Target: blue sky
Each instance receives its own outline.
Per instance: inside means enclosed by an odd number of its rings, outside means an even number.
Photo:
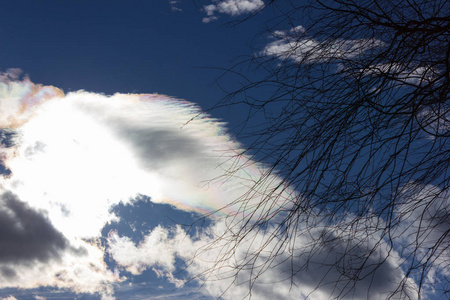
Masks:
[[[261,17],[233,28],[225,23],[238,19],[219,13],[220,22],[203,23],[202,19],[207,15],[202,10],[203,3],[195,3],[187,1],[171,4],[167,1],[46,1],[8,1],[3,6],[0,18],[0,31],[3,46],[0,55],[1,69],[20,68],[31,77],[34,82],[56,86],[67,92],[81,89],[108,94],[119,92],[128,93],[157,93],[164,94],[198,103],[205,109],[216,103],[224,95],[214,84],[215,79],[223,72],[217,68],[228,68],[242,56],[252,56],[252,40],[257,32],[263,30]]]
[[[288,36],[305,30],[302,24],[294,24],[268,35],[265,29],[274,12],[268,8],[240,25],[231,23],[258,11],[265,4],[260,0],[189,1],[185,0],[18,0],[3,2],[0,11],[0,148],[3,176],[0,181],[0,242],[5,246],[0,251],[0,300],[89,299],[242,299],[249,296],[249,280],[255,276],[245,268],[234,278],[233,264],[255,264],[254,272],[262,272],[252,289],[252,299],[300,299],[312,294],[313,299],[327,299],[341,293],[356,299],[382,299],[403,280],[402,256],[382,243],[376,247],[364,237],[356,233],[346,246],[363,253],[375,247],[376,251],[367,259],[370,264],[386,257],[386,262],[350,291],[336,269],[325,267],[339,261],[346,245],[338,244],[314,253],[311,242],[325,231],[331,241],[348,235],[338,226],[324,224],[317,218],[309,219],[318,227],[292,242],[292,253],[277,250],[279,240],[269,238],[284,215],[276,207],[292,208],[292,200],[301,196],[277,175],[263,176],[270,168],[269,162],[259,162],[245,154],[238,156],[253,139],[239,134],[240,124],[249,112],[240,106],[203,112],[218,103],[226,93],[241,86],[244,77],[232,74],[220,77],[226,69],[255,55],[265,54],[299,63],[315,40],[300,40],[301,45],[291,58],[282,56],[291,41]],[[230,229],[264,218],[272,221],[235,248],[229,242]],[[408,244],[412,228],[417,225],[413,218],[398,226],[398,244]],[[433,299],[433,287],[442,277],[432,278],[433,272],[449,272],[435,268],[424,285],[430,292],[425,295]],[[262,191],[272,191],[279,195],[268,205],[259,206]],[[405,295],[415,299],[416,282],[410,277],[405,283]],[[304,263],[307,258],[315,270],[302,269],[293,275],[289,266]],[[352,55],[352,47],[362,41],[354,39],[343,53],[327,52],[329,56]],[[242,66],[237,69],[244,75],[258,76],[258,71]],[[264,246],[262,256],[251,258],[245,255]],[[434,186],[415,196],[425,198],[434,193]],[[446,196],[441,207],[432,207],[433,212],[443,209],[448,202]],[[381,44],[362,45],[363,51]],[[252,95],[257,97],[268,91],[261,89]],[[307,229],[299,219],[299,232]],[[257,181],[260,190],[250,189]],[[239,202],[243,194],[247,202]],[[299,259],[291,262],[290,255]]]

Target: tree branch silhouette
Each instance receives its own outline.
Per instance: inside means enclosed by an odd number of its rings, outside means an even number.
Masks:
[[[244,78],[241,88],[230,92],[217,106],[247,105],[250,111],[245,130],[252,142],[247,150],[234,156],[236,160],[250,158],[273,166],[253,182],[249,192],[230,204],[239,207],[236,214],[226,216],[228,228],[203,250],[224,246],[214,266],[202,275],[214,275],[231,260],[234,264],[229,276],[246,277],[251,297],[253,285],[264,272],[278,265],[288,265],[292,287],[302,283],[295,277],[316,265],[328,269],[315,284],[315,290],[327,287],[331,298],[352,298],[359,283],[369,279],[375,285],[374,275],[395,259],[402,274],[395,287],[386,293],[386,298],[423,298],[436,284],[436,293],[449,297],[449,234],[450,230],[449,201],[450,124],[449,120],[450,56],[450,2],[438,0],[369,0],[316,0],[308,2],[272,0],[264,9],[271,9],[278,15],[266,23],[271,41],[253,57],[230,69],[224,76],[235,74]],[[241,73],[238,68],[245,65],[255,69],[255,79]],[[275,186],[268,184],[274,174],[281,177],[283,182]],[[289,188],[298,191],[292,199],[285,199],[283,195]],[[223,176],[233,176],[243,164],[238,163]],[[260,196],[257,206],[250,200]],[[243,257],[239,251],[243,246],[246,250]],[[333,271],[341,275],[332,277]]]

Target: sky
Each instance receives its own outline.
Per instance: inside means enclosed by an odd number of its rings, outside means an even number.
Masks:
[[[220,18],[221,22],[204,23],[202,18],[208,18],[201,3],[158,0],[154,1],[46,1],[9,1],[0,12],[0,32],[3,47],[0,54],[3,72],[9,68],[20,68],[36,82],[56,86],[67,92],[81,89],[98,93],[113,94],[118,92],[127,93],[158,93],[188,100],[199,104],[204,109],[210,108],[222,95],[214,84],[216,78],[223,73],[219,68],[229,68],[239,56],[252,56],[252,38],[261,28],[261,19],[256,19],[237,28],[232,28],[224,24],[234,20],[229,14],[243,14],[247,10],[219,9],[210,9],[211,18]]]
[[[208,110],[240,83],[235,76],[221,77],[220,86],[216,82],[226,69],[256,53],[282,56],[289,44],[285,36],[305,29],[299,24],[275,33],[272,37],[263,34],[266,20],[272,16],[270,9],[235,27],[231,22],[259,11],[264,5],[263,0],[222,0],[198,2],[182,0],[50,0],[30,1],[18,0],[4,2],[0,11],[0,157],[2,162],[0,186],[0,299],[242,299],[250,296],[254,299],[297,299],[301,298],[326,299],[340,295],[357,299],[383,299],[404,277],[399,253],[390,253],[385,263],[350,290],[348,282],[340,279],[339,270],[327,268],[340,259],[345,246],[330,244],[326,251],[314,253],[312,243],[326,229],[330,241],[345,235],[340,228],[316,220],[318,231],[293,241],[295,253],[277,252],[280,240],[270,239],[276,227],[268,225],[235,248],[229,243],[231,228],[240,228],[253,220],[266,218],[276,223],[284,214],[279,208],[289,209],[298,194],[275,174],[265,177],[271,166],[242,153],[249,141],[239,136],[239,126],[248,111],[228,108]],[[304,262],[304,253],[313,253],[308,258],[316,269],[290,274],[290,255],[300,258],[298,264]],[[356,235],[351,243],[353,251],[365,253],[375,245]],[[382,244],[368,260],[374,264],[387,257],[388,247]],[[254,263],[253,272],[262,272],[254,283],[252,272],[245,268],[234,278],[234,265]],[[414,299],[417,283],[411,278],[405,283],[407,295]],[[279,196],[261,205],[262,191],[275,191]],[[414,221],[407,221],[397,229],[405,234],[414,229]],[[298,61],[314,40],[307,40],[293,59]],[[245,254],[262,247],[266,250],[258,257],[249,258]],[[431,275],[425,285],[432,291],[436,281]],[[252,185],[262,180],[259,190],[251,190]],[[449,200],[444,200],[442,207],[431,208],[437,211],[445,208]],[[360,41],[350,41],[350,49]],[[433,186],[423,192],[433,194]],[[366,48],[378,46],[372,42]],[[408,243],[408,237],[398,242]],[[264,264],[271,259],[275,264]],[[437,269],[432,272],[450,272]]]

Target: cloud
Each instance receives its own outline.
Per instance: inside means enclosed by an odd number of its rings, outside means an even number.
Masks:
[[[367,236],[366,232],[350,234],[336,226],[319,226],[309,231],[310,235],[298,236],[288,248],[279,248],[284,237],[276,233],[276,227],[270,227],[265,231],[254,231],[237,246],[225,219],[221,219],[198,235],[190,236],[179,228],[166,229],[158,227],[147,235],[137,246],[126,237],[119,237],[116,232],[112,232],[108,241],[109,252],[117,264],[132,272],[139,272],[154,267],[163,269],[167,277],[175,271],[174,258],[183,259],[186,263],[186,271],[194,278],[200,282],[203,294],[226,299],[243,299],[251,296],[258,299],[296,299],[310,297],[317,299],[329,299],[335,297],[346,299],[385,299],[401,285],[404,290],[395,296],[416,298],[415,283],[411,280],[401,283],[405,276],[400,267],[400,259],[377,234]],[[165,249],[163,256],[159,257],[157,249]]]
[[[115,285],[125,280],[125,276],[135,276],[152,269],[158,276],[179,287],[192,277],[202,285],[200,291],[206,295],[231,299],[253,296],[259,299],[296,299],[310,295],[316,299],[336,297],[383,299],[400,285],[404,288],[402,296],[415,297],[417,287],[412,278],[406,278],[402,268],[405,261],[401,247],[391,249],[391,245],[379,232],[361,229],[381,227],[365,224],[344,228],[331,224],[322,224],[312,213],[308,222],[299,219],[296,238],[289,244],[283,243],[284,234],[277,223],[299,195],[285,184],[264,165],[243,154],[239,143],[227,133],[225,124],[205,114],[193,103],[160,95],[117,94],[110,96],[80,91],[64,95],[59,89],[34,84],[27,78],[21,79],[13,75],[2,74],[0,85],[0,105],[6,109],[6,116],[0,116],[3,145],[0,150],[5,167],[12,171],[10,175],[0,179],[3,194],[0,198],[1,243],[8,246],[0,250],[0,287],[34,288],[45,286],[68,289],[77,293],[99,293],[106,299],[113,297]],[[179,209],[209,214],[211,225],[191,236],[179,227],[158,226],[144,233],[140,242],[111,230],[105,245],[101,243],[101,232],[107,223],[120,218],[111,208],[120,203],[133,205],[133,200],[138,194],[150,197],[152,202],[170,204]],[[422,249],[416,253],[420,259],[427,260],[426,248],[436,242],[435,232],[448,232],[444,202],[442,197],[435,200],[436,205],[419,212],[407,211],[407,207],[399,207],[405,218],[397,230],[411,235],[420,233],[420,215],[435,231],[420,238]],[[118,270],[109,268],[104,261],[105,253],[117,264]],[[182,261],[188,276],[182,277],[176,271]],[[405,248],[412,242],[403,238],[393,241]],[[301,26],[290,31],[276,34],[298,34],[304,31]],[[444,254],[435,262],[442,267],[448,259]],[[264,226],[254,226],[254,220],[268,221]],[[386,221],[375,217],[367,220],[379,224]],[[440,267],[432,270],[435,274],[449,271]],[[237,239],[248,229],[245,240]],[[30,247],[13,250],[28,242]],[[434,191],[418,196],[420,200]],[[252,188],[257,181],[260,189]],[[445,212],[441,219],[438,212]]]
[[[438,78],[439,73],[438,70],[430,66],[414,67],[410,65],[405,65],[398,63],[387,63],[383,64],[372,65],[365,69],[360,72],[365,76],[380,76],[385,77],[400,84],[418,87],[422,86],[432,85],[434,81]]]
[[[402,194],[403,202],[400,202],[396,208],[396,215],[398,218],[398,224],[392,231],[392,235],[395,239],[397,248],[402,249],[402,256],[408,258],[405,263],[411,266],[416,271],[412,272],[412,276],[417,280],[424,280],[425,294],[431,294],[435,293],[437,288],[441,287],[450,275],[450,268],[448,262],[450,259],[450,250],[448,246],[450,243],[450,239],[448,235],[450,231],[450,200],[448,192],[441,190],[438,186],[426,185],[412,182],[402,188]]]
[[[174,12],[180,12],[184,11],[178,6],[182,3],[181,2],[180,0],[170,0],[169,3],[171,7],[171,10]]]
[[[8,287],[35,288],[41,286],[52,286],[71,289],[78,292],[101,293],[108,294],[109,284],[120,280],[116,275],[106,269],[106,265],[102,261],[103,253],[99,247],[80,241],[70,241],[57,230],[46,216],[44,211],[38,211],[18,199],[16,195],[7,191],[0,195],[0,254],[0,288]]]
[[[6,72],[0,74],[0,123],[2,128],[15,128],[23,124],[32,116],[34,112],[33,108],[38,106],[48,99],[62,97],[63,93],[60,89],[49,86],[36,85],[30,81],[28,77],[26,77],[22,80],[20,80],[20,69],[10,69]]]
[[[111,208],[120,202],[128,203],[139,194],[148,196],[156,203],[168,203],[185,210],[211,214],[212,218],[236,214],[243,204],[235,199],[251,199],[247,210],[241,217],[273,216],[278,207],[289,204],[295,192],[280,184],[281,180],[273,175],[266,176],[267,168],[241,153],[239,144],[228,135],[224,124],[202,113],[195,104],[161,95],[135,95],[117,94],[109,96],[80,91],[65,95],[55,87],[34,84],[26,76],[23,80],[14,75],[2,74],[0,85],[0,105],[7,110],[0,117],[0,129],[11,134],[6,137],[8,145],[0,148],[0,154],[7,169],[12,173],[0,181],[4,190],[14,194],[21,202],[10,202],[4,209],[8,219],[12,208],[25,212],[39,221],[46,234],[38,238],[28,223],[15,221],[18,226],[25,226],[24,238],[35,239],[35,252],[18,252],[13,254],[30,260],[28,265],[16,265],[10,257],[1,267],[0,287],[32,288],[42,286],[64,287],[80,293],[102,293],[106,297],[112,294],[113,285],[123,279],[118,273],[108,268],[103,260],[104,250],[99,241],[102,229],[107,223],[117,219]],[[259,205],[262,192],[248,189],[255,181],[264,180],[263,189],[282,190],[281,197],[271,199],[264,205]],[[182,284],[171,275],[170,263],[162,261],[155,269],[173,283]],[[129,264],[129,269],[136,273],[140,269]],[[48,245],[43,245],[44,238],[48,238]],[[5,237],[10,244],[14,239]]]
[[[177,242],[177,239],[169,238],[169,230],[161,227],[162,226],[157,226],[145,236],[144,240],[137,245],[128,237],[120,237],[116,231],[111,231],[108,235],[108,242],[110,245],[108,251],[117,262],[129,272],[135,275],[141,274],[145,270],[151,266],[156,266],[168,271],[172,271],[176,268],[174,267],[175,259],[174,254],[175,250],[173,249]],[[177,228],[175,235],[179,238],[181,229]]]
[[[296,63],[302,63],[306,64],[343,59],[353,59],[362,55],[367,51],[383,46],[383,44],[380,40],[372,39],[364,39],[348,40],[338,39],[321,41],[308,37],[304,26],[298,26],[286,31],[278,30],[273,32],[273,36],[276,40],[267,45],[260,54],[264,56],[272,56],[282,60],[290,60]]]
[[[13,296],[9,296],[5,298],[1,298],[1,300],[18,300]]]
[[[109,232],[108,237],[108,243],[109,245],[108,252],[118,265],[134,275],[138,275],[151,267],[158,277],[165,277],[169,282],[173,283],[177,287],[183,286],[184,281],[174,277],[173,272],[175,269],[175,254],[181,250],[177,248],[182,245],[182,240],[188,236],[179,226],[172,230],[158,226],[144,236],[146,237],[137,245],[128,237],[120,237],[116,231]]]
[[[8,262],[15,264],[25,264],[31,261],[36,260],[43,262],[47,262],[51,259],[60,259],[60,253],[68,247],[67,241],[61,233],[56,230],[45,216],[29,207],[26,203],[19,201],[15,195],[10,192],[4,192],[0,197],[0,245],[0,263]],[[4,268],[0,272],[7,277],[11,277],[15,276],[14,269]]]
[[[256,12],[264,7],[264,2],[261,0],[225,0],[221,1],[216,1],[212,4],[206,5],[203,8],[207,15],[208,16],[202,19],[205,24],[218,19],[216,15],[218,13],[225,14],[233,16],[237,16]]]
[[[93,246],[83,245],[84,255],[67,251],[61,254],[59,260],[53,260],[45,263],[39,261],[31,262],[26,265],[15,265],[11,263],[2,263],[2,270],[8,269],[14,272],[13,274],[3,272],[0,275],[0,288],[7,288],[32,289],[42,287],[50,287],[62,289],[68,289],[78,293],[86,293],[99,294],[108,297],[113,293],[113,284],[121,281],[120,277],[112,271],[108,270],[106,265],[103,261],[103,252],[100,248]]]

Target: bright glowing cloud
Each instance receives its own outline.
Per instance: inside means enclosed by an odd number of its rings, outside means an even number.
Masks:
[[[11,225],[28,232],[23,239],[33,236],[33,230],[22,220],[14,204],[41,222],[46,231],[42,241],[37,240],[35,257],[18,256],[18,261],[37,260],[31,264],[21,264],[9,259],[2,267],[3,280],[1,287],[13,286],[26,288],[49,285],[70,288],[78,292],[99,292],[109,295],[113,283],[122,280],[117,274],[107,269],[103,261],[103,249],[95,242],[105,224],[118,218],[110,210],[117,202],[126,202],[140,194],[149,196],[156,203],[169,203],[181,209],[222,216],[236,214],[242,203],[233,201],[243,196],[252,198],[247,212],[241,217],[260,217],[262,213],[271,217],[279,205],[289,205],[293,192],[282,186],[276,176],[265,177],[267,189],[284,189],[283,197],[274,199],[270,206],[256,208],[261,197],[256,191],[249,195],[248,188],[266,172],[263,166],[240,154],[239,144],[227,135],[224,124],[207,116],[198,116],[202,113],[195,104],[159,95],[119,95],[107,96],[81,91],[64,95],[58,88],[33,84],[28,78],[20,80],[14,72],[2,75],[0,85],[0,105],[5,111],[0,120],[0,128],[11,131],[8,142],[1,149],[3,163],[12,173],[0,181],[5,197],[4,213],[11,218]],[[166,274],[170,273],[170,263],[160,257],[161,262],[156,262]],[[133,273],[139,273],[139,266],[124,264]],[[36,271],[45,269],[46,276],[37,276]],[[237,167],[239,171],[228,176],[223,175]],[[118,258],[120,246],[111,249]],[[135,256],[143,255],[140,251],[135,251]],[[41,245],[48,242],[48,250]],[[156,241],[149,238],[148,243]]]
[[[11,69],[6,73],[0,74],[0,125],[4,128],[15,128],[26,122],[34,113],[33,108],[51,98],[57,98],[63,96],[63,92],[59,89],[48,86],[35,85],[27,78],[21,81],[17,80],[21,71],[18,69]]]

